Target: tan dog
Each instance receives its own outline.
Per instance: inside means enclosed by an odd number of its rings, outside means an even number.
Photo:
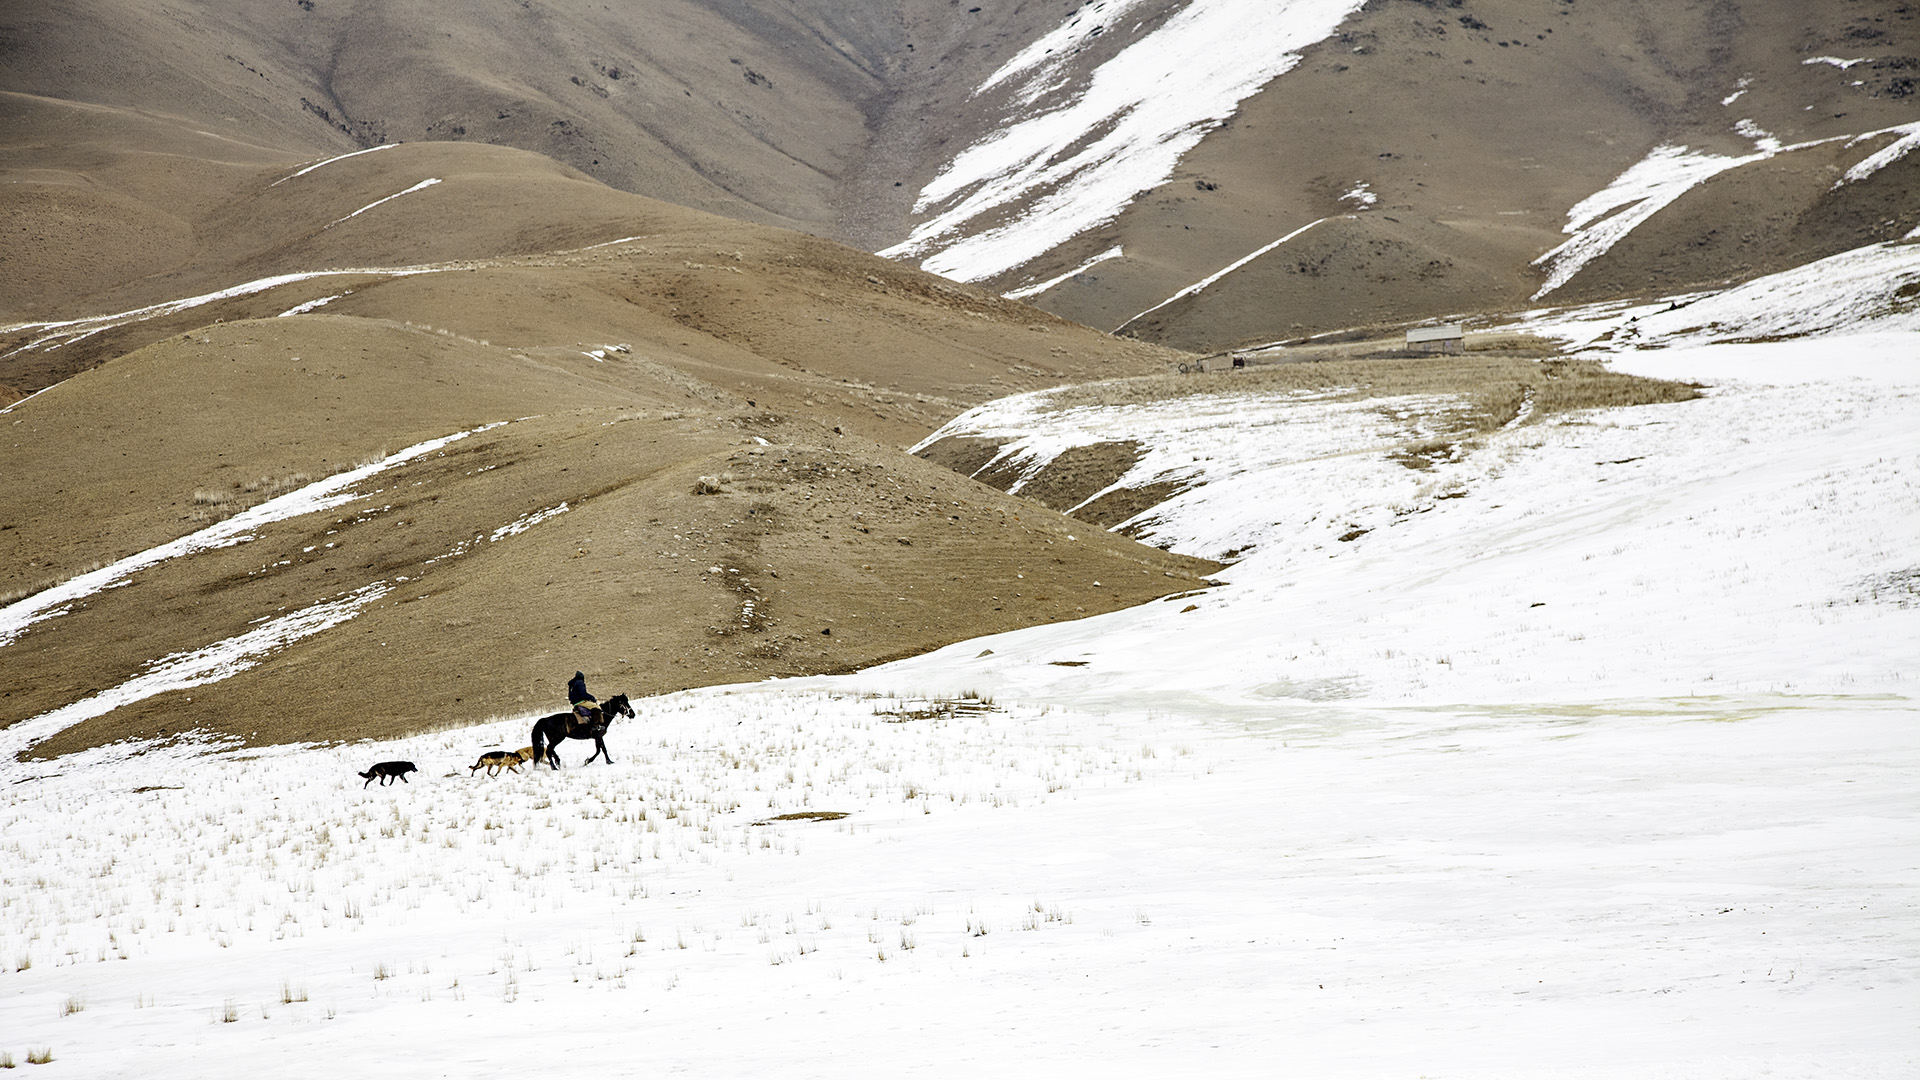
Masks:
[[[494,751],[483,753],[475,764],[470,767],[470,776],[482,768],[487,769],[490,777],[498,775],[504,768],[518,773],[520,765],[531,757],[531,748],[523,752]]]

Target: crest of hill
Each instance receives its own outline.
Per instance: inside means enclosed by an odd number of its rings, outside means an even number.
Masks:
[[[156,248],[119,281],[87,272],[83,261],[56,263],[42,274],[31,250],[12,253],[23,283],[64,278],[65,302],[54,304],[47,284],[33,313],[59,321],[90,314],[96,320],[62,330],[31,322],[0,328],[0,384],[23,396],[139,346],[216,321],[269,317],[324,299],[322,310],[419,323],[521,349],[646,343],[648,355],[689,375],[905,446],[962,409],[1007,392],[1073,379],[1163,370],[1177,354],[1109,337],[1005,299],[803,234],[719,217],[624,193],[523,150],[457,144],[408,144],[322,163],[221,164],[222,190],[177,213],[192,240]],[[148,201],[158,215],[164,195],[130,183],[116,198]],[[161,137],[178,131],[121,114],[114,117]],[[328,273],[245,291],[240,285],[323,271]],[[110,232],[85,250],[118,246],[127,238]],[[176,310],[174,300],[221,297]]]

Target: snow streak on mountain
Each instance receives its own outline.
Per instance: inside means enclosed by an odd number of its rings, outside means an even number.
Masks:
[[[907,239],[880,254],[921,259],[922,268],[965,281],[980,281],[1016,269],[1077,235],[1114,219],[1135,197],[1168,179],[1185,153],[1233,113],[1241,101],[1299,63],[1301,49],[1327,37],[1362,2],[1350,0],[1196,0],[1153,30],[1142,20],[1130,22],[1141,0],[1113,0],[1086,6],[988,77],[975,91],[975,99],[1001,86],[1011,87],[1010,122],[959,153],[919,194],[913,211],[925,215]],[[1071,57],[1104,32],[1138,36],[1134,42],[1084,76],[1075,77]]]

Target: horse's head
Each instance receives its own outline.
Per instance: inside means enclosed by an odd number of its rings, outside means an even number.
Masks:
[[[601,704],[605,715],[609,720],[616,715],[634,718],[636,714],[631,706],[627,695],[623,693],[614,696]]]

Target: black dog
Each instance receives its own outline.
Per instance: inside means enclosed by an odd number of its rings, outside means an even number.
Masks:
[[[355,774],[366,778],[367,783],[363,783],[363,790],[375,778],[379,778],[383,786],[387,786],[393,777],[407,783],[406,773],[419,770],[411,761],[388,761],[374,764],[369,771]]]

